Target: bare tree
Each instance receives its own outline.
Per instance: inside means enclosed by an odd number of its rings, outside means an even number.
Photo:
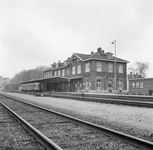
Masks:
[[[140,78],[145,78],[146,76],[146,72],[149,68],[149,64],[147,63],[139,62],[135,62],[136,67],[134,68],[135,67],[131,67],[127,70],[129,70],[134,74],[136,74],[140,76]]]

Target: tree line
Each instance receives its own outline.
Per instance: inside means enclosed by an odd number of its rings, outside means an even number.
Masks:
[[[24,70],[16,74],[15,75],[10,81],[10,84],[6,85],[5,88],[5,89],[10,90],[18,90],[20,85],[20,83],[31,80],[39,79],[43,78],[43,71],[47,69],[49,67],[45,66],[37,66],[39,67],[34,68],[36,69]]]

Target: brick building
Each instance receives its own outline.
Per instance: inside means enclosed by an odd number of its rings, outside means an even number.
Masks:
[[[129,80],[129,93],[132,94],[139,94],[148,95],[152,95],[153,93],[153,78],[135,78],[137,79],[133,79]]]
[[[116,89],[119,90],[126,90],[127,84],[126,80],[127,74],[127,65],[128,61],[119,58],[115,58],[112,53],[108,52],[103,52],[105,51],[98,47],[97,52],[91,52],[90,54],[86,54],[74,53],[68,59],[61,63],[60,61],[57,63],[52,64],[50,68],[49,68],[43,72],[44,78],[45,79],[51,79],[49,83],[48,80],[41,87],[45,89],[43,90],[60,91],[70,91],[75,92],[79,91],[96,92],[104,92],[113,91],[115,87],[114,83],[115,75],[115,60],[116,62]],[[58,79],[57,81],[57,77],[59,77]]]

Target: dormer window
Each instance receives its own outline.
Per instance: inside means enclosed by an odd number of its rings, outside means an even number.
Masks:
[[[56,67],[58,67],[59,66],[57,62]]]
[[[107,56],[108,59],[112,59],[112,53],[108,53]]]

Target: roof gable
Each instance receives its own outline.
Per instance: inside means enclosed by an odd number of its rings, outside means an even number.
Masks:
[[[79,61],[77,60],[82,61],[89,55],[77,53],[73,53],[71,57],[68,62],[68,64],[72,63],[74,59],[78,59],[76,60]]]

